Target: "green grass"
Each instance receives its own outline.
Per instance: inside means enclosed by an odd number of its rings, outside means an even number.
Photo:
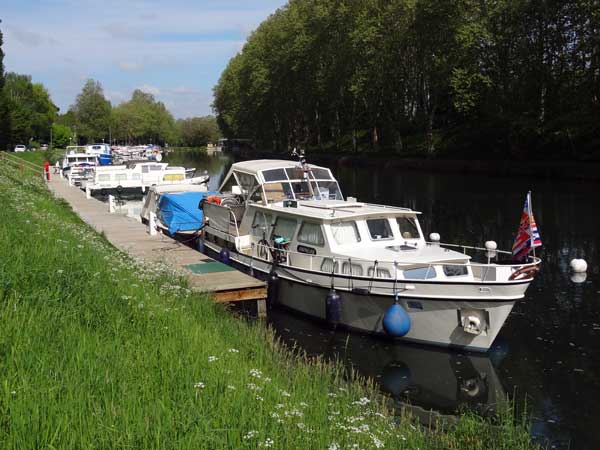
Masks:
[[[161,265],[144,266],[116,250],[101,236],[83,224],[64,202],[53,199],[40,180],[14,173],[0,162],[0,333],[0,449],[253,449],[270,447],[280,449],[376,448],[421,449],[531,449],[526,423],[515,423],[511,407],[494,423],[466,414],[455,427],[425,431],[406,414],[396,417],[388,414],[375,388],[365,380],[345,380],[342,368],[286,352],[268,328],[236,317],[206,297],[189,291],[179,276]]]

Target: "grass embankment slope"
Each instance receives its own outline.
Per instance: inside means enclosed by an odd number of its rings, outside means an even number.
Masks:
[[[509,414],[497,427],[471,415],[462,418],[457,426],[444,431],[424,432],[407,417],[391,418],[385,414],[374,389],[363,383],[345,383],[339,369],[319,362],[307,362],[284,351],[267,328],[236,318],[203,296],[190,292],[178,277],[163,267],[143,267],[118,251],[79,220],[67,205],[52,198],[38,176],[34,179],[12,171],[0,162],[0,341],[0,449],[23,449],[214,449],[270,447],[280,449],[385,448],[454,449],[531,449],[526,428],[513,425]]]

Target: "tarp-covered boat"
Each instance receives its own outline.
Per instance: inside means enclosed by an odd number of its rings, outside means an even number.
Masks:
[[[168,230],[171,235],[182,232],[191,232],[199,230],[202,224],[203,218],[203,213],[198,204],[205,198],[215,194],[215,192],[179,192],[177,193],[163,193],[160,197],[157,210],[157,217],[161,225]]]

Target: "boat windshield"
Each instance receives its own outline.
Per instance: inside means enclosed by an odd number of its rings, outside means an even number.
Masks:
[[[286,199],[305,200],[344,200],[337,181],[333,177],[328,169],[320,168],[312,168],[305,173],[301,167],[294,167],[292,168],[285,168],[271,169],[262,171],[262,175],[265,181],[264,188],[268,203],[279,201]]]

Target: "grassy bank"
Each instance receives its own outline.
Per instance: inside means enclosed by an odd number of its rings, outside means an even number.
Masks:
[[[143,266],[122,254],[81,222],[65,203],[53,199],[40,181],[8,170],[0,163],[0,318],[0,449],[94,449],[98,448],[181,449],[277,448],[282,449],[402,448],[421,449],[532,449],[525,425],[515,424],[509,409],[494,425],[470,414],[449,429],[424,431],[408,416],[390,417],[374,388],[363,382],[346,382],[339,369],[318,361],[309,361],[285,352],[268,329],[236,317],[204,296],[190,292],[176,274],[160,266]]]

